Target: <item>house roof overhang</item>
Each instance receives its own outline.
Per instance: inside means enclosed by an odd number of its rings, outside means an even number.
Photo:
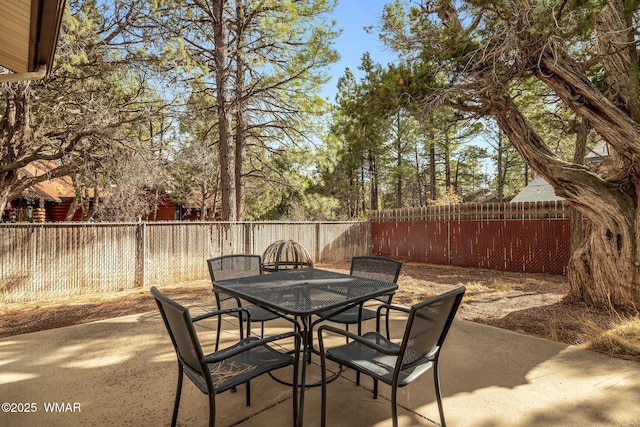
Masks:
[[[0,74],[0,82],[6,82],[41,79],[47,76],[51,70],[63,15],[66,0],[7,0],[0,5],[0,66],[9,69],[11,73]]]

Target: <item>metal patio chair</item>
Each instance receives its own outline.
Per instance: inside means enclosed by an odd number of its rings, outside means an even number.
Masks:
[[[400,272],[402,266],[402,262],[390,258],[379,256],[360,256],[352,258],[350,274],[355,276],[395,283],[397,282]],[[362,321],[364,321],[376,318],[376,311],[364,307],[364,302],[362,304],[340,312],[325,319],[331,322],[345,324],[348,332],[350,324],[358,324],[358,335],[362,334]],[[390,304],[393,294],[389,294],[381,297],[375,298],[382,303]]]
[[[293,364],[293,384],[297,380],[300,342],[300,334],[295,332],[285,333],[262,339],[249,336],[244,339],[241,315],[238,319],[240,341],[225,349],[208,354],[204,354],[193,322],[246,309],[238,308],[211,312],[192,319],[187,309],[160,292],[156,287],[152,287],[151,291],[155,299],[172,342],[178,359],[178,381],[171,425],[176,426],[180,400],[184,374],[209,398],[209,426],[215,426],[215,395],[246,383],[246,403],[248,407],[251,401],[250,388],[250,379]],[[295,351],[293,355],[276,350],[269,343],[294,337]],[[298,407],[297,386],[293,386],[293,425],[298,421]],[[246,328],[250,333],[250,320]]]
[[[397,427],[397,388],[406,386],[430,369],[433,371],[435,392],[442,426],[446,426],[442,403],[439,380],[439,363],[440,351],[465,291],[464,286],[453,290],[418,303],[410,308],[388,305],[378,307],[376,332],[369,332],[361,336],[341,329],[326,325],[321,326],[318,331],[322,371],[322,402],[321,425],[326,426],[327,376],[326,359],[331,360],[343,366],[349,367],[373,378],[374,384],[373,396],[376,400],[378,393],[378,380],[391,386],[391,398],[393,426]],[[389,316],[387,309],[408,313],[404,335],[400,344],[394,343],[380,333],[380,319],[383,308]],[[324,350],[323,332],[338,334],[353,340],[344,345]]]
[[[352,258],[350,270],[350,275],[395,283],[397,283],[400,272],[403,263],[391,258],[379,256],[357,256]],[[333,310],[337,313],[326,317],[328,313],[320,313],[321,318],[313,324],[328,321],[343,324],[348,332],[350,324],[357,324],[357,331],[358,335],[362,335],[362,321],[370,320],[376,318],[376,311],[365,307],[363,303],[345,310]],[[374,299],[381,303],[390,304],[393,294],[388,294]],[[389,324],[387,315],[386,320],[387,339],[389,337]],[[360,376],[358,372],[356,379],[356,384],[360,385]]]
[[[260,255],[243,255],[229,255],[212,258],[207,260],[207,264],[209,269],[212,285],[217,280],[227,280],[263,274],[262,260]],[[231,307],[244,307],[249,314],[252,322],[260,322],[261,326],[261,337],[264,337],[264,322],[279,318],[279,315],[266,309],[250,304],[243,305],[240,299],[227,294],[216,291],[215,286],[213,286],[213,291],[215,295],[218,310]],[[221,322],[218,322],[218,327],[216,339],[215,349],[218,350]],[[238,316],[240,312],[232,312],[231,316]],[[230,307],[227,303],[231,303]]]

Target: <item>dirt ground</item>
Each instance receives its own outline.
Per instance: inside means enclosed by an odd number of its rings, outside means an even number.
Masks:
[[[605,310],[597,311],[578,304],[567,304],[562,301],[568,290],[567,279],[561,276],[511,273],[443,266],[404,263],[398,283],[400,287],[393,299],[395,304],[409,305],[427,297],[463,285],[468,288],[458,314],[459,318],[571,344],[582,345],[588,338],[590,324],[607,328],[616,317]],[[0,337],[10,336],[154,310],[156,306],[148,290],[137,289],[132,291],[77,297],[68,300],[22,304],[6,304],[0,308]],[[174,287],[162,287],[163,292],[185,305],[213,298],[209,282],[205,280]],[[319,265],[324,268],[349,271],[349,263]]]

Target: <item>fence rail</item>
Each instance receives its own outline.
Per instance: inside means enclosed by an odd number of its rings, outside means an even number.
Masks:
[[[384,222],[395,221],[401,222],[410,221],[469,220],[519,220],[542,219],[568,219],[569,213],[569,205],[564,201],[545,201],[540,202],[496,203],[468,203],[452,205],[432,206],[371,211],[369,213],[369,219],[375,222],[386,221]]]
[[[235,223],[163,222],[159,223],[94,223],[0,224],[1,249],[0,268],[0,301],[7,303],[62,298],[75,295],[109,292],[154,285],[159,286],[209,278],[205,260],[212,257],[236,253],[262,254],[269,244],[281,239],[293,239],[310,250],[314,262],[331,262],[348,260],[353,256],[367,254],[370,247],[369,222],[241,222]]]

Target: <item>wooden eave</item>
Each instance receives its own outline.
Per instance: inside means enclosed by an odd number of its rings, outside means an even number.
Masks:
[[[0,81],[8,81],[31,80],[44,77],[50,72],[53,62],[65,5],[65,0],[1,0],[0,5],[0,65],[13,73],[0,74]]]

